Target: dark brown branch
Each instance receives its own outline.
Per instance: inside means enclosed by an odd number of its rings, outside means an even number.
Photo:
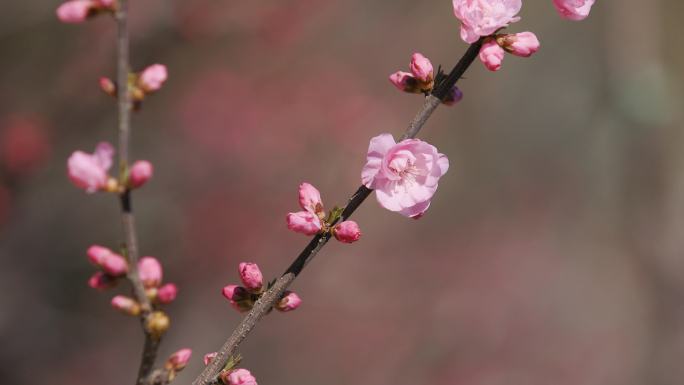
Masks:
[[[141,322],[145,336],[145,340],[141,362],[136,382],[139,385],[143,383],[152,370],[157,354],[159,343],[159,338],[152,335],[145,329],[145,322],[152,308],[138,275],[137,266],[139,253],[135,223],[132,207],[132,199],[130,190],[126,190],[120,195],[121,211],[121,217],[126,247],[126,253],[129,264],[129,270],[127,277],[133,288],[133,292],[142,309]],[[118,107],[119,165],[120,175],[125,175],[128,166],[131,129],[131,112],[132,106],[128,89],[128,78],[130,69],[129,60],[128,4],[128,0],[120,0],[118,9],[115,16],[118,31],[117,46],[117,75]]]
[[[255,304],[251,311],[244,318],[218,352],[216,357],[212,361],[198,376],[193,382],[193,385],[209,385],[215,382],[217,376],[232,355],[236,353],[237,348],[264,315],[266,315],[304,268],[318,253],[325,245],[331,237],[330,233],[316,235],[309,243],[285,272]],[[482,38],[475,43],[471,44],[466,52],[446,78],[437,85],[431,95],[427,96],[421,109],[414,118],[402,136],[401,140],[415,137],[425,124],[434,111],[447,96],[451,89],[462,76],[478,55],[482,42]],[[350,198],[339,220],[344,221],[350,217],[373,191],[362,185]]]

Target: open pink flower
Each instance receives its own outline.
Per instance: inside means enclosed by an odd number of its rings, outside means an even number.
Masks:
[[[81,151],[74,152],[69,158],[67,163],[68,169],[68,175],[71,181],[78,187],[84,189],[89,193],[105,189],[109,178],[107,171],[111,168],[114,149],[108,142],[102,142],[97,145],[94,154],[88,154]]]
[[[585,19],[589,15],[591,8],[596,0],[554,0],[553,2],[557,10],[561,17],[567,19],[577,21]]]
[[[422,215],[428,208],[432,197],[437,189],[439,179],[447,172],[449,165],[448,158],[443,154],[439,153],[435,147],[426,142],[416,139],[408,139],[396,143],[391,134],[382,134],[371,139],[367,156],[367,162],[362,171],[362,182],[366,187],[376,190],[376,197],[381,206],[391,211],[397,212],[408,217],[416,217]]]
[[[518,21],[520,19],[517,15],[521,8],[522,4],[522,0],[453,0],[454,15],[461,21],[461,38],[468,43],[473,43],[483,36],[489,36],[501,28],[505,27],[510,23]]]
[[[59,20],[65,23],[79,23],[85,21],[88,16],[91,9],[98,5],[92,0],[71,0],[73,1],[68,1],[62,4],[57,8],[56,13]]]
[[[299,201],[300,207],[304,210],[317,214],[323,212],[323,204],[319,190],[312,185],[304,181],[299,187]]]

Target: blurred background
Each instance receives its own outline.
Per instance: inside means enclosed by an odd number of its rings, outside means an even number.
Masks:
[[[262,384],[627,385],[676,385],[684,375],[684,167],[682,54],[679,27],[684,5],[681,1],[599,1],[585,22],[562,21],[550,1],[526,1],[513,31],[535,31],[543,47],[531,60],[507,56],[501,71],[492,74],[476,61],[460,84],[466,98],[454,108],[440,108],[419,135],[448,155],[452,163],[426,216],[416,222],[382,209],[372,196],[355,216],[365,235],[354,246],[331,242],[293,285],[305,302],[295,313],[269,315],[241,347],[244,363]],[[369,138],[385,131],[400,135],[422,103],[420,96],[399,93],[386,79],[391,72],[407,69],[410,56],[416,50],[450,69],[465,49],[449,1],[205,0],[132,0],[132,62],[135,70],[157,62],[167,64],[171,79],[134,117],[132,158],[151,160],[156,167],[153,181],[134,194],[142,255],[158,256],[165,264],[165,280],[180,285],[180,297],[168,308],[173,324],[162,345],[161,358],[182,347],[192,348],[196,355],[174,383],[189,384],[203,366],[201,356],[218,348],[241,318],[219,294],[222,286],[238,282],[237,263],[256,261],[269,278],[281,274],[308,239],[285,229],[284,214],[297,209],[297,185],[306,180],[320,188],[327,207],[343,203],[359,184]],[[115,102],[97,88],[99,76],[114,76],[114,23],[104,16],[80,25],[61,25],[54,15],[59,0],[4,1],[0,29],[0,384],[133,384],[142,347],[139,322],[114,312],[108,304],[113,294],[129,292],[126,286],[102,293],[86,287],[92,271],[84,252],[91,243],[115,247],[122,239],[116,199],[106,194],[87,195],[67,181],[65,161],[74,150],[92,151],[99,140],[117,141]]]

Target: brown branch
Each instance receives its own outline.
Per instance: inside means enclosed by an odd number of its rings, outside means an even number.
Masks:
[[[151,305],[142,283],[139,278],[137,268],[139,253],[136,228],[132,207],[132,199],[130,190],[126,189],[120,196],[122,225],[125,239],[127,257],[129,264],[129,270],[127,277],[133,288],[134,295],[141,306],[141,322],[145,336],[145,341],[136,383],[138,385],[143,383],[152,370],[159,346],[160,338],[147,331],[145,326],[146,320],[152,309]],[[115,16],[118,31],[117,48],[118,127],[119,143],[118,149],[119,157],[120,180],[125,182],[124,177],[127,172],[129,161],[130,138],[131,132],[131,115],[132,105],[129,92],[128,81],[130,69],[129,58],[128,5],[128,0],[120,0],[118,9]]]
[[[238,347],[259,321],[275,304],[308,263],[312,260],[331,238],[330,233],[316,235],[309,243],[285,272],[263,295],[255,304],[251,311],[246,315],[217,353],[216,357],[212,361],[198,376],[193,382],[193,385],[209,385],[216,382],[217,376],[226,364],[230,357],[235,354]],[[436,86],[431,95],[427,96],[422,108],[416,115],[402,136],[401,140],[413,138],[417,135],[434,111],[447,96],[451,89],[462,76],[478,55],[483,38],[471,45],[447,77]],[[349,218],[354,212],[373,191],[362,185],[350,198],[338,221],[343,221]]]

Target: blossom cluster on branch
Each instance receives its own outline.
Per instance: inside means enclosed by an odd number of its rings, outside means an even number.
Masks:
[[[274,309],[283,312],[296,310],[303,302],[296,293],[286,289],[308,261],[333,237],[342,243],[354,243],[361,238],[360,226],[347,218],[374,190],[378,203],[384,208],[409,218],[418,219],[425,215],[438,188],[440,180],[450,168],[448,157],[431,144],[415,137],[422,124],[439,104],[454,105],[464,97],[455,83],[477,56],[490,71],[499,71],[506,53],[521,57],[529,57],[539,50],[540,43],[533,32],[501,33],[503,29],[520,20],[521,0],[452,0],[454,14],[461,23],[460,36],[471,47],[449,75],[437,70],[426,56],[416,52],[411,57],[408,72],[398,71],[389,76],[390,82],[400,91],[426,96],[426,104],[416,120],[420,124],[397,141],[392,134],[384,133],[371,138],[360,177],[362,185],[346,207],[335,206],[326,212],[319,190],[310,183],[300,183],[298,204],[302,210],[286,214],[287,229],[313,238],[292,267],[281,277],[266,283],[257,263],[241,262],[237,268],[241,285],[230,284],[222,288],[222,294],[237,311],[250,313],[236,330],[238,337],[232,346],[228,342],[222,350],[204,355],[205,370],[195,382],[204,385],[220,381],[227,385],[256,385],[256,378],[246,369],[237,367],[242,358],[234,350],[259,318]],[[154,257],[131,258],[130,252],[133,247],[134,231],[129,228],[130,236],[118,252],[100,245],[92,245],[87,252],[88,260],[99,269],[88,281],[89,286],[99,290],[110,289],[122,280],[128,279],[133,286],[134,297],[115,295],[110,302],[113,308],[128,315],[140,317],[150,346],[144,357],[138,385],[168,384],[191,358],[191,349],[182,349],[171,355],[161,368],[148,375],[147,366],[153,365],[159,340],[169,327],[171,321],[162,308],[177,299],[178,287],[172,283],[163,283],[162,264]],[[100,191],[114,194],[121,200],[124,223],[132,223],[130,196],[132,190],[143,186],[153,176],[153,165],[144,159],[127,165],[127,144],[120,145],[119,150],[126,153],[115,176],[109,175],[115,152],[113,145],[103,141],[97,145],[93,153],[74,151],[67,161],[67,175],[74,185],[88,193]],[[142,100],[161,89],[168,77],[166,65],[154,64],[138,72],[129,72],[126,53],[116,82],[106,77],[100,78],[99,87],[107,94],[119,99],[120,120],[129,118],[127,111],[140,109]],[[126,0],[70,0],[59,6],[56,13],[60,21],[67,23],[80,23],[95,15],[108,14],[115,17],[121,28],[126,28]],[[552,0],[561,17],[571,20],[582,20],[588,16],[594,0]],[[118,46],[127,46],[127,40],[122,40]],[[127,29],[119,38],[127,39]]]

